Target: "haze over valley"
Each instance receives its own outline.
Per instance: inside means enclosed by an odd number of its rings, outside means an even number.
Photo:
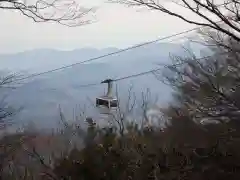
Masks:
[[[158,43],[130,50],[123,53],[112,55],[92,62],[81,64],[51,73],[46,74],[21,81],[21,84],[16,84],[17,88],[7,92],[7,97],[5,101],[17,108],[23,106],[23,110],[15,117],[19,123],[31,121],[42,126],[54,127],[59,119],[59,105],[68,119],[74,118],[73,111],[75,115],[81,111],[84,106],[90,107],[85,109],[87,114],[98,114],[98,111],[94,108],[95,98],[103,94],[107,86],[101,85],[85,87],[80,86],[93,83],[99,83],[103,80],[109,78],[113,79],[139,73],[161,67],[159,64],[167,64],[171,63],[168,53],[179,55],[185,54],[181,44],[167,43]],[[119,50],[116,48],[108,48],[102,49],[86,48],[69,51],[64,51],[49,49],[38,49],[12,54],[4,54],[0,55],[0,61],[1,67],[9,72],[19,72],[24,76],[45,71],[72,64],[113,52]],[[153,99],[158,98],[158,104],[165,105],[171,98],[171,89],[162,83],[152,74],[122,80],[116,83],[120,99],[126,99],[127,91],[132,87],[132,92],[136,93],[137,98],[140,99],[142,92],[146,92],[149,87]],[[198,52],[199,47],[192,48]]]

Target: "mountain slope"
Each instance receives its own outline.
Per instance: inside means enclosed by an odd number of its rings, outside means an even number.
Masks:
[[[84,105],[88,105],[88,113],[98,113],[92,106],[91,102],[95,102],[96,97],[103,94],[105,87],[101,85],[97,86],[83,88],[79,87],[84,84],[97,83],[107,78],[117,78],[149,70],[158,67],[157,63],[169,63],[169,53],[180,55],[183,53],[182,46],[175,44],[165,44],[154,44],[110,56],[94,62],[79,65],[52,73],[47,74],[24,81],[23,85],[15,90],[8,93],[7,101],[11,104],[17,107],[21,106],[25,108],[16,118],[19,123],[25,122],[31,120],[40,125],[49,126],[53,126],[59,118],[59,114],[58,107],[61,106],[68,117],[72,118],[72,112],[77,104]],[[92,48],[87,48],[70,51],[62,51],[47,49],[33,50],[20,53],[4,55],[0,55],[0,62],[2,69],[12,71],[22,71],[30,73],[40,72],[82,61],[118,50],[117,48],[109,48],[100,50]],[[126,98],[126,94],[130,86],[133,85],[136,95],[140,98],[142,92],[149,88],[151,89],[152,95],[160,95],[159,100],[162,104],[170,100],[170,89],[158,81],[152,74],[125,80],[117,83],[120,98]]]

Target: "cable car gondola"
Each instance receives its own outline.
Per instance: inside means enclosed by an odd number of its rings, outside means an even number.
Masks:
[[[104,115],[105,113],[108,114],[109,112],[109,111],[117,109],[118,105],[118,101],[117,97],[113,96],[112,93],[113,84],[113,80],[109,79],[107,79],[101,82],[102,83],[107,83],[108,85],[108,90],[106,95],[98,97],[97,99],[96,97],[96,107],[98,107],[104,110],[105,108],[106,112],[104,113],[103,111]]]

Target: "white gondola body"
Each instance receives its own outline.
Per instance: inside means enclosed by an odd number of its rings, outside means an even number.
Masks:
[[[108,85],[108,90],[106,95],[98,97],[97,99],[96,97],[96,107],[98,107],[101,114],[111,114],[112,112],[117,110],[118,106],[118,100],[116,96],[115,98],[112,94],[112,80],[107,80],[103,81],[103,83],[107,83]]]

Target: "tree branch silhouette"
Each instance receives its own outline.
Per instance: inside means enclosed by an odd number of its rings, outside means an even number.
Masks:
[[[93,17],[89,18],[85,17],[91,13],[94,13],[96,9],[92,8],[86,8],[80,5],[74,0],[38,0],[34,2],[33,1],[23,0],[0,0],[0,9],[10,10],[14,10],[19,12],[23,15],[31,19],[35,22],[54,22],[71,27],[79,26],[89,24],[93,22]]]

